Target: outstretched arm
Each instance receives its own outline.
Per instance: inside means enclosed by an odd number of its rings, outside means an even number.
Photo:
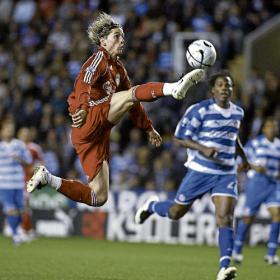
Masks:
[[[151,121],[148,117],[142,105],[140,105],[142,104],[137,102],[129,112],[132,121],[135,126],[143,130],[147,133],[148,137],[150,143],[155,146],[158,147],[162,144],[162,139],[160,135],[154,128]]]

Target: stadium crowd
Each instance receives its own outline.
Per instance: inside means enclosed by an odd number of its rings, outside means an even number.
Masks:
[[[73,87],[74,80],[84,61],[92,51],[86,32],[87,24],[102,10],[109,13],[124,26],[126,41],[126,51],[123,59],[133,85],[151,81],[171,81],[182,73],[174,73],[171,41],[175,31],[214,32],[220,34],[221,46],[219,57],[222,67],[228,67],[231,60],[242,52],[242,38],[280,11],[280,7],[277,1],[254,0],[250,1],[210,1],[191,0],[187,1],[163,0],[146,1],[142,0],[110,1],[98,0],[63,0],[59,1],[49,0],[22,0],[16,1],[0,0],[0,121],[9,119],[15,122],[17,130],[23,127],[29,128],[31,139],[42,147],[46,166],[53,174],[70,177],[82,177],[81,168],[73,150],[69,136],[70,120],[67,109],[67,98]],[[175,190],[184,173],[185,151],[175,146],[172,139],[175,127],[182,113],[192,100],[181,102],[168,98],[145,106],[151,119],[163,138],[163,146],[156,150],[148,146],[143,132],[133,128],[128,118],[115,128],[112,134],[111,159],[111,185],[113,189],[144,189]],[[280,121],[280,80],[278,74],[270,71],[260,75],[257,70],[252,72],[241,92],[240,85],[234,100],[244,108],[246,116],[241,137],[244,142],[248,139],[257,135],[260,129],[263,118],[269,114]]]

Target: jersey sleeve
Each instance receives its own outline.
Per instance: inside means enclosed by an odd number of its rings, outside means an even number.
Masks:
[[[259,140],[257,137],[256,139],[250,140],[245,146],[245,151],[248,158],[249,162],[255,165],[261,166],[265,166],[265,158],[257,156],[257,151],[259,144]]]
[[[98,80],[98,78],[104,74],[107,68],[107,61],[104,55],[103,51],[99,51],[89,59],[83,66],[75,82],[74,90],[71,94],[68,99],[69,109],[70,114],[72,114],[78,109],[83,109],[88,111],[90,97],[91,89],[92,85]]]
[[[194,105],[190,107],[189,107],[186,111],[182,118],[177,125],[175,132],[175,137],[181,139],[190,139],[197,138],[197,133],[201,124],[201,118],[197,109],[198,105]]]
[[[136,103],[130,111],[129,110],[130,117],[133,123],[136,127],[145,130],[143,131],[148,131],[152,129],[152,122],[148,117],[141,103]]]

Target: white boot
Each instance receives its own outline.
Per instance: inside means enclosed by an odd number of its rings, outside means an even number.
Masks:
[[[231,280],[236,278],[237,274],[237,269],[234,267],[230,267],[226,268],[225,267],[221,268],[217,276],[217,279],[215,280]]]
[[[43,166],[38,166],[40,167],[36,168],[32,177],[28,182],[27,185],[27,192],[31,193],[32,192],[36,189],[39,189],[43,187],[48,184],[49,171]]]
[[[182,99],[186,97],[187,92],[191,86],[195,85],[196,84],[201,81],[204,75],[205,71],[206,70],[200,69],[195,69],[188,73],[184,76],[178,81],[176,86],[172,91],[172,96],[176,99]]]

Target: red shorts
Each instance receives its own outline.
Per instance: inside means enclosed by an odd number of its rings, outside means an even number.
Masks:
[[[89,109],[87,117],[86,122],[81,128],[72,128],[72,142],[79,157],[81,164],[89,182],[97,175],[101,168],[104,160],[108,161],[110,152],[110,133],[113,126],[108,120],[108,114],[110,106],[110,103],[104,103],[99,105],[91,107]]]

